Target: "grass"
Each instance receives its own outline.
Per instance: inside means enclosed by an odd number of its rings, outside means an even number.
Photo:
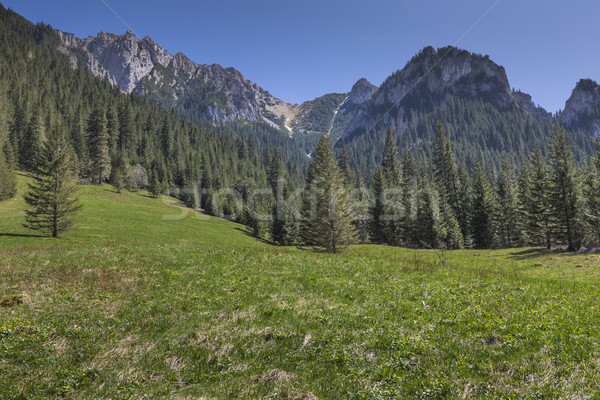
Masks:
[[[600,378],[600,255],[544,252],[536,249],[448,252],[444,254],[378,246],[355,246],[342,255],[317,254],[293,248],[274,247],[250,238],[241,226],[216,218],[198,218],[190,211],[185,219],[163,220],[181,210],[139,193],[116,193],[108,186],[81,186],[80,195],[84,209],[78,217],[78,228],[59,239],[43,238],[21,227],[23,202],[20,198],[0,203],[0,301],[18,295],[27,300],[0,307],[0,399],[168,398],[181,399],[266,398],[290,399],[599,398]]]

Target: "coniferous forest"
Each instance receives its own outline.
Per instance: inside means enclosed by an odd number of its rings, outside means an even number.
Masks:
[[[163,110],[134,95],[126,95],[103,79],[97,78],[81,65],[75,67],[68,61],[52,28],[43,24],[33,25],[8,9],[1,8],[0,79],[0,201],[16,195],[16,174],[39,172],[39,155],[54,136],[63,136],[72,158],[72,177],[80,183],[113,185],[116,191],[146,189],[153,195],[169,194],[189,206],[248,225],[256,237],[284,245],[308,245],[336,251],[351,243],[370,243],[431,248],[493,248],[522,246],[565,247],[571,250],[600,244],[600,153],[584,141],[573,143],[574,138],[557,125],[529,122],[519,140],[502,145],[503,137],[493,136],[505,150],[492,155],[478,153],[472,127],[475,122],[451,121],[454,137],[461,128],[472,132],[456,143],[450,141],[446,124],[433,124],[435,116],[444,121],[443,111],[458,105],[453,101],[434,115],[413,117],[420,123],[399,138],[407,142],[423,128],[432,145],[420,151],[399,150],[397,138],[388,128],[380,159],[357,157],[357,152],[374,154],[364,142],[334,147],[324,133],[309,158],[299,159],[292,142],[283,143],[281,137],[268,138],[268,131],[256,131],[257,124],[197,125],[170,111]],[[463,104],[471,115],[480,115],[484,125],[491,114],[481,112],[484,103]],[[529,156],[517,158],[524,151]],[[329,211],[334,201],[335,213]]]

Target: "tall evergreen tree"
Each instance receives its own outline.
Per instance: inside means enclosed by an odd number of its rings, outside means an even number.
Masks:
[[[336,253],[354,242],[356,234],[348,207],[348,191],[341,172],[334,156],[333,147],[326,132],[320,136],[313,154],[310,166],[307,194],[303,211],[303,236],[306,244]]]
[[[592,160],[592,164],[586,174],[584,184],[585,214],[585,218],[590,234],[589,242],[596,246],[600,244],[600,141],[596,142],[597,147],[596,152]]]
[[[375,203],[372,210],[372,237],[379,242],[391,245],[400,245],[403,234],[402,230],[403,226],[403,222],[406,217],[402,193],[402,175],[398,149],[391,128],[388,128],[385,141],[381,166],[372,183],[372,192],[376,199]]]
[[[434,143],[433,166],[433,174],[434,182],[440,196],[440,201],[444,202],[449,205],[451,210],[455,216],[458,214],[459,208],[458,170],[454,154],[451,147],[450,141],[447,137],[445,127],[440,121],[436,126],[436,135]]]
[[[439,202],[440,218],[441,222],[445,228],[445,241],[448,248],[459,248],[463,246],[463,240],[464,234],[468,231],[466,227],[466,222],[462,228],[458,222],[458,217],[466,215],[466,205],[461,203],[461,194],[458,169],[455,157],[451,147],[450,141],[446,134],[445,126],[440,122],[436,126],[436,136],[434,142],[433,167],[433,175],[435,186],[439,194]],[[457,225],[459,228],[457,232]]]
[[[31,116],[23,137],[20,143],[21,147],[19,151],[19,163],[23,169],[32,170],[35,168],[34,162],[35,157],[45,139],[45,124],[43,118],[38,109],[36,109]]]
[[[130,168],[129,162],[127,158],[126,154],[124,150],[120,150],[113,159],[112,163],[110,179],[110,183],[115,189],[119,194],[126,185],[126,180],[129,174]]]
[[[495,224],[498,228],[498,236],[502,247],[513,247],[518,244],[521,236],[520,229],[518,210],[516,179],[513,168],[506,154],[502,161],[501,170],[497,182],[497,192],[498,206],[495,211]]]
[[[525,216],[524,233],[527,243],[532,245],[543,246],[550,250],[552,244],[552,233],[553,225],[550,201],[550,180],[548,167],[547,163],[542,154],[540,148],[536,146],[528,164],[523,164],[519,178],[520,182],[519,190],[521,207]]]
[[[24,198],[29,207],[26,211],[26,220],[25,227],[43,232],[55,237],[72,227],[74,215],[79,211],[80,207],[74,197],[76,189],[72,174],[73,170],[73,162],[63,128],[56,125],[50,132],[47,140],[42,146],[35,159],[35,166],[32,172],[32,181],[29,185],[29,189]]]
[[[132,148],[134,133],[134,118],[130,103],[126,101],[119,107],[118,112],[118,117],[119,135],[117,143],[119,149],[125,151],[128,157],[131,157],[132,153]]]
[[[568,142],[564,129],[560,127],[556,129],[551,143],[550,150],[550,202],[552,213],[556,224],[554,232],[555,236],[558,241],[567,245],[568,250],[577,250],[581,245],[582,238],[581,235],[582,231],[581,218],[579,211],[581,206],[580,199],[580,191],[578,179],[578,173],[570,144]]]
[[[470,226],[472,237],[474,247],[482,249],[489,248],[493,242],[493,226],[492,222],[493,208],[492,210],[493,202],[492,195],[489,182],[480,164],[479,164],[476,169],[473,191],[471,211]]]
[[[87,130],[88,145],[90,156],[90,174],[98,184],[102,184],[106,178],[110,176],[111,163],[108,144],[109,138],[107,128],[107,122],[104,110],[101,108],[96,108],[89,114]]]

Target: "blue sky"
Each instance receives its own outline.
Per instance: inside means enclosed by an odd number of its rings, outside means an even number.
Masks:
[[[600,79],[599,24],[600,4],[597,0],[564,1],[554,0],[500,0],[479,23],[473,26],[497,0],[395,0],[330,0],[278,1],[256,0],[194,1],[172,0],[168,2],[155,0],[0,0],[3,4],[35,22],[43,21],[57,28],[84,37],[103,31],[123,34],[130,27],[140,37],[149,36],[173,54],[181,51],[197,63],[216,63],[237,68],[248,78],[282,99],[291,102],[302,102],[330,92],[347,92],[358,78],[365,77],[377,86],[395,70],[402,68],[411,57],[428,44],[437,47],[452,45],[486,55],[505,68],[511,85],[532,95],[535,102],[553,112],[562,108],[579,78]],[[125,23],[115,16],[103,2],[113,9]],[[470,32],[457,42],[471,28]]]

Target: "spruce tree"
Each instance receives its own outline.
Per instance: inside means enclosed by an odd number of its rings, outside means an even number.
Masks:
[[[394,136],[390,128],[388,126],[383,152],[383,156],[381,165],[372,183],[372,192],[376,199],[372,211],[372,224],[371,229],[372,237],[379,242],[391,245],[400,245],[403,235],[403,222],[406,217],[403,200],[401,167],[398,150]]]
[[[310,166],[307,194],[303,211],[303,237],[306,244],[323,249],[329,252],[337,253],[350,244],[354,243],[356,234],[348,204],[348,191],[341,172],[334,156],[333,148],[327,133],[322,133],[317,143]]]
[[[109,140],[107,128],[107,122],[105,114],[102,108],[95,108],[90,114],[88,120],[87,133],[88,145],[90,156],[90,172],[95,181],[99,184],[103,183],[105,179],[109,177],[111,166],[108,143]]]
[[[520,232],[517,197],[516,179],[513,168],[506,154],[502,161],[500,175],[497,182],[497,194],[498,206],[495,210],[495,224],[498,228],[498,234],[500,241],[501,247],[513,247],[517,245],[520,239]]]
[[[63,128],[56,125],[50,132],[46,141],[35,158],[34,167],[31,174],[32,181],[28,186],[28,190],[24,198],[29,207],[26,211],[26,222],[24,226],[28,228],[41,231],[55,237],[72,227],[74,215],[79,211],[80,207],[74,197],[76,189],[72,174],[73,170],[73,161]]]
[[[120,150],[124,150],[126,154],[130,157],[132,155],[131,151],[133,143],[134,129],[134,119],[132,110],[129,101],[125,101],[119,108],[118,113],[118,117],[119,135],[117,145]]]
[[[354,173],[352,169],[350,159],[350,155],[348,147],[344,141],[341,141],[339,148],[338,155],[339,153],[338,164],[343,176],[346,181],[347,185],[351,186],[354,184],[355,178]]]
[[[578,179],[578,173],[571,147],[567,140],[565,132],[562,127],[558,127],[553,137],[550,148],[550,202],[552,215],[556,224],[554,231],[554,235],[559,242],[567,245],[567,249],[571,251],[577,250],[581,246],[582,236],[581,238],[582,228],[579,210],[581,206],[580,199],[580,191]]]
[[[129,161],[128,160],[124,150],[120,150],[117,154],[112,163],[110,179],[110,183],[115,189],[119,194],[126,185],[126,181],[130,171]]]
[[[411,241],[415,246],[430,248],[439,248],[441,238],[447,236],[443,226],[440,223],[440,215],[438,194],[430,188],[418,191],[415,196],[416,200],[415,205],[416,210],[412,236]]]
[[[31,116],[23,137],[20,143],[21,147],[19,151],[19,163],[22,168],[30,171],[34,169],[35,157],[45,139],[45,125],[42,117],[40,114],[38,109],[35,109]]]
[[[388,238],[386,234],[386,221],[383,219],[386,212],[383,197],[383,193],[387,186],[382,167],[378,166],[373,177],[370,188],[374,200],[370,209],[371,219],[369,222],[369,235],[372,242],[379,244],[387,243]]]
[[[445,236],[444,240],[448,248],[462,248],[464,241],[464,234],[468,232],[466,221],[463,220],[463,225],[461,226],[458,221],[458,217],[466,218],[466,205],[462,203],[468,199],[462,199],[459,178],[457,163],[443,124],[439,121],[436,127],[436,136],[434,142],[433,167],[433,175],[435,186],[439,194],[439,201],[440,219],[445,229]],[[455,229],[458,225],[460,230]]]
[[[454,154],[451,148],[450,140],[448,139],[444,125],[440,121],[436,126],[436,135],[434,143],[433,166],[433,176],[435,185],[440,196],[440,200],[450,206],[450,210],[456,215],[459,214],[459,195],[458,170]]]
[[[553,224],[550,201],[550,180],[548,167],[547,163],[542,154],[540,148],[536,146],[528,164],[523,165],[520,175],[520,185],[519,190],[521,201],[521,206],[525,217],[524,232],[527,243],[531,245],[543,246],[550,250],[552,243],[552,236]]]
[[[474,247],[481,249],[490,248],[493,242],[493,230],[492,217],[493,211],[492,207],[493,201],[489,182],[480,164],[477,165],[473,187],[470,223],[471,233]]]

